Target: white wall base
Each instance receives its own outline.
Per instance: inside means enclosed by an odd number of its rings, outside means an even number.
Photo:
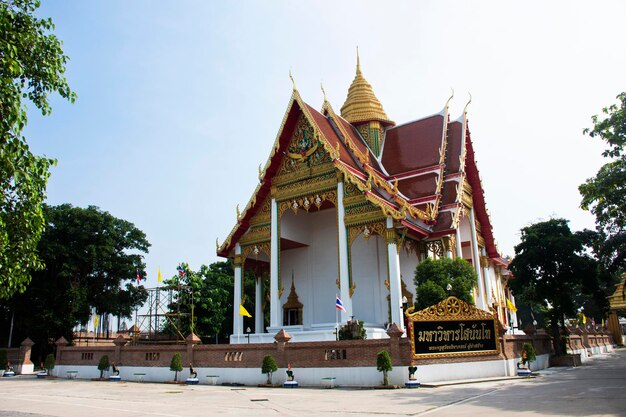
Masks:
[[[516,376],[518,357],[517,359],[444,364],[418,365],[416,378],[422,383],[509,376]],[[321,378],[334,377],[336,386],[373,386],[382,384],[382,373],[377,371],[375,366],[367,367],[307,368],[293,368],[294,376],[301,386],[321,386],[325,383]],[[209,385],[213,383],[211,376],[218,376],[215,384],[230,383],[253,385],[266,383],[266,375],[262,374],[260,368],[233,368],[195,367],[201,385]],[[174,380],[174,372],[165,367],[119,367],[122,381],[169,382]],[[65,378],[68,370],[78,371],[78,379],[98,378],[100,374],[96,366],[82,366],[62,365],[54,368],[53,375]],[[389,374],[389,384],[403,386],[408,377],[408,366],[396,366]],[[537,355],[537,360],[531,363],[531,370],[535,371],[546,368],[549,362],[549,355]],[[287,381],[286,368],[280,368],[273,374],[272,383],[281,384]],[[188,370],[184,370],[178,373],[178,381],[184,382],[189,375]],[[137,376],[138,372],[146,375]]]

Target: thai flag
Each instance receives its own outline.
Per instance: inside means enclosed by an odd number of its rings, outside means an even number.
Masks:
[[[137,267],[136,270],[136,278],[139,283],[141,280],[141,275]]]
[[[336,309],[340,310],[344,312],[347,312],[343,305],[343,304],[341,300],[337,295],[336,298]]]

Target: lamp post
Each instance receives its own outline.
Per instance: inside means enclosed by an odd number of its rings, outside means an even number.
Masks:
[[[452,290],[452,286],[449,282],[446,287],[446,288],[448,295],[449,297]]]
[[[246,336],[248,340],[248,344],[250,344],[250,335],[251,329],[252,328],[248,327],[246,329]]]

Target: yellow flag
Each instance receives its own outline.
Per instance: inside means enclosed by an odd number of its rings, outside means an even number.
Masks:
[[[587,319],[584,313],[580,313],[582,314],[582,323],[585,324],[586,324]]]
[[[99,316],[96,314],[94,317],[94,328],[97,328],[98,326],[99,320]]]
[[[160,266],[158,269],[158,282],[161,283],[162,281],[162,275],[160,270]]]
[[[506,300],[506,304],[508,309],[514,312],[518,311],[517,310],[516,306],[507,298]]]
[[[240,304],[239,314],[242,316],[251,317],[252,317],[244,307]]]

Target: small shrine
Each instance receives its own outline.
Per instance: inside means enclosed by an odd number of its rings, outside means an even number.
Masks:
[[[244,272],[247,268],[269,274],[269,303],[263,297],[263,279],[256,277],[256,296],[246,308],[255,319],[254,340],[270,342],[279,330],[286,329],[295,341],[335,340],[337,321],[344,324],[351,318],[364,322],[368,339],[388,337],[386,331],[393,323],[404,329],[403,311],[415,297],[413,278],[416,266],[426,258],[463,257],[475,267],[479,280],[474,295],[477,309],[495,312],[503,324],[517,321],[514,313],[506,314],[507,262],[497,250],[476,161],[468,121],[467,106],[456,118],[449,114],[449,99],[437,113],[398,125],[387,114],[363,73],[357,56],[356,74],[338,114],[325,96],[322,108],[318,111],[304,101],[295,86],[266,163],[259,167],[259,184],[243,210],[237,210],[236,223],[227,238],[217,248],[218,255],[234,262],[234,306],[241,304]],[[232,343],[237,343],[243,333],[243,317],[234,308]],[[335,298],[340,299],[344,309],[336,320]],[[269,307],[269,322],[264,322],[264,311]],[[283,291],[291,276],[291,291]]]

